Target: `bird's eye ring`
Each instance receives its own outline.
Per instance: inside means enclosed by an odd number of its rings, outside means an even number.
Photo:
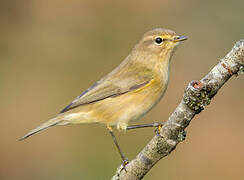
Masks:
[[[161,37],[157,37],[155,40],[155,43],[158,45],[162,44],[163,40]]]

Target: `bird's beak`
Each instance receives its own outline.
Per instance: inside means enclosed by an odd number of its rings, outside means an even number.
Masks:
[[[173,42],[178,42],[183,41],[188,39],[188,37],[186,36],[176,36],[173,40]]]

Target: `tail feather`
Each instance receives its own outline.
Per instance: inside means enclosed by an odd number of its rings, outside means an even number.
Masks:
[[[57,118],[52,118],[54,119],[51,119],[48,121],[42,124],[25,135],[18,140],[21,141],[39,132],[48,128],[56,125],[62,122],[63,121]]]

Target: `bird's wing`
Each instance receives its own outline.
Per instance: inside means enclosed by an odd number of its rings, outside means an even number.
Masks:
[[[80,106],[96,102],[103,100],[107,98],[118,96],[126,93],[140,88],[148,84],[153,78],[149,75],[150,76],[146,76],[140,77],[135,79],[133,76],[121,79],[117,79],[117,81],[115,77],[113,80],[106,79],[108,80],[103,80],[103,79],[95,83],[95,84],[85,91],[79,96],[70,104],[63,109],[60,113],[63,113]]]

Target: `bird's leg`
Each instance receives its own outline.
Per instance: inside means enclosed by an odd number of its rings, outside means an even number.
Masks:
[[[127,126],[126,130],[137,129],[138,128],[153,127],[162,127],[163,123],[155,122],[154,123],[146,124],[137,125]]]
[[[160,129],[162,128],[163,124],[164,123],[155,122],[154,123],[146,124],[136,125],[128,126],[126,130],[137,129],[138,128],[153,127],[157,127],[156,132],[156,133],[159,137],[160,133]]]
[[[123,165],[122,171],[124,169],[126,171],[125,165],[126,166],[129,162],[127,158],[126,158],[121,149],[113,132],[112,127],[108,126],[107,125],[107,129],[108,129],[110,133],[117,148],[119,152],[122,159],[122,167]]]

